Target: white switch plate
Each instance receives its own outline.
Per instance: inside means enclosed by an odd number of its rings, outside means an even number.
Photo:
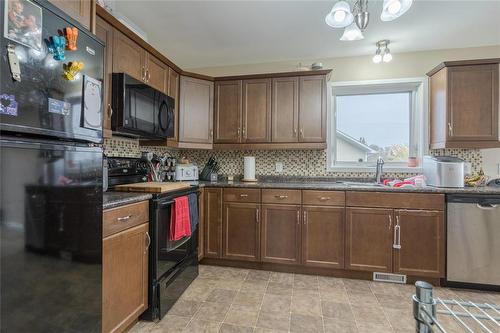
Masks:
[[[275,171],[279,173],[282,173],[283,171],[283,163],[281,162],[276,162],[275,165]]]

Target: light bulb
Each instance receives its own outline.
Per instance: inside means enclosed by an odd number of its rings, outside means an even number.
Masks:
[[[387,49],[384,54],[383,57],[383,61],[387,63],[391,61],[392,59],[392,55],[388,49]]]
[[[395,0],[394,2],[393,0],[387,8],[388,12],[393,15],[397,14],[401,9],[402,5],[400,1],[399,0]]]
[[[374,55],[372,59],[374,63],[378,64],[379,63],[382,61],[382,56],[379,54],[375,54],[377,55]]]
[[[346,12],[342,10],[337,10],[334,14],[334,19],[336,22],[340,22],[344,21],[344,20],[346,16]]]

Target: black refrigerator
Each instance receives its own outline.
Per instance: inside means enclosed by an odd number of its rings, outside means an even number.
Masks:
[[[0,276],[0,332],[101,332],[102,296],[102,118],[103,43],[76,22],[46,1],[36,0],[1,0],[0,5],[0,121]]]

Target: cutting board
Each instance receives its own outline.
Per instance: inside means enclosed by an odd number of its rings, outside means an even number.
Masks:
[[[141,183],[118,185],[113,188],[118,191],[135,192],[158,193],[162,193],[169,192],[186,188],[188,188],[192,185],[186,182],[177,182],[173,183],[165,182],[145,182]]]

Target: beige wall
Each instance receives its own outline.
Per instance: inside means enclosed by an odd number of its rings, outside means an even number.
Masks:
[[[352,57],[334,58],[303,60],[302,64],[310,64],[314,62],[322,62],[324,67],[333,69],[331,81],[338,81],[365,80],[380,79],[403,78],[423,76],[442,61],[459,60],[481,58],[495,58],[500,57],[500,44],[496,46],[428,51],[405,53],[393,53],[393,60],[389,63],[374,64],[371,59],[372,55]],[[289,61],[239,65],[218,67],[190,68],[189,71],[214,76],[219,76],[273,72],[294,71],[300,61]]]

